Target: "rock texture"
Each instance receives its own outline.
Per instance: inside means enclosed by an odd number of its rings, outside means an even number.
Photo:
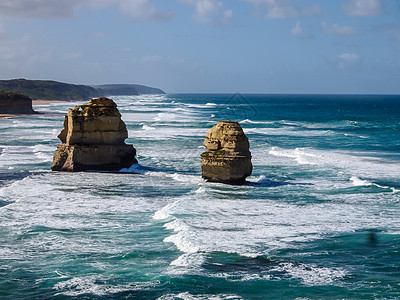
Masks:
[[[202,177],[209,181],[233,184],[243,184],[246,177],[251,175],[252,171],[251,156],[249,149],[249,142],[238,122],[226,121],[219,121],[218,124],[211,128],[208,132],[203,145],[208,149],[206,152],[202,153],[200,157],[201,161]]]
[[[32,107],[32,99],[25,95],[21,93],[5,90],[0,90],[0,114],[34,114],[35,112]]]
[[[97,170],[117,170],[128,167],[137,162],[135,158],[136,150],[132,145],[128,145],[124,142],[128,135],[125,123],[122,121],[121,116],[114,101],[107,98],[97,98],[92,100],[88,103],[70,109],[64,121],[64,128],[58,136],[62,143],[57,149],[54,155],[52,171],[74,171]]]

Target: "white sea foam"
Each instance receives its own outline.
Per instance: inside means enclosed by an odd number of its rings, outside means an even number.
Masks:
[[[181,200],[176,200],[176,201],[165,206],[155,212],[153,216],[153,219],[158,220],[162,220],[166,219],[171,218],[171,214],[173,210],[173,208],[177,206]]]
[[[310,286],[329,285],[333,285],[337,281],[341,279],[347,275],[347,271],[342,268],[336,268],[320,267],[313,265],[298,264],[288,263],[283,263],[270,271],[283,272],[288,273],[292,277],[301,280],[305,284]]]
[[[209,193],[192,196],[194,200],[188,199],[169,206],[167,216],[174,219],[165,225],[166,229],[174,232],[163,241],[174,243],[180,251],[191,254],[217,252],[237,253],[242,256],[255,257],[269,254],[271,250],[294,247],[296,243],[310,241],[324,237],[328,234],[333,235],[365,228],[385,227],[391,223],[391,229],[400,228],[400,222],[389,211],[386,218],[380,218],[382,212],[380,206],[360,205],[354,206],[355,200],[349,198],[348,203],[332,202],[301,206],[294,204],[266,200],[252,201],[234,201],[221,199],[217,201],[207,200]],[[309,277],[303,280],[310,282],[317,279]],[[328,269],[318,271],[330,273]],[[356,200],[360,200],[360,194]]]
[[[143,130],[155,130],[158,128],[154,127],[144,124],[142,127]]]
[[[350,180],[353,184],[355,186],[370,186],[374,184],[366,180],[363,180],[355,176],[352,176],[350,179]]]
[[[187,107],[192,108],[201,109],[208,108],[216,106],[216,104],[212,104],[206,103],[208,104],[186,104]]]
[[[6,167],[10,166],[23,165],[33,164],[39,160],[39,162],[48,161],[48,156],[41,153],[39,155],[42,157],[38,157],[38,151],[36,153],[34,147],[16,146],[4,146],[2,153],[0,157],[0,166]],[[46,158],[42,160],[41,158]]]
[[[32,147],[33,152],[36,156],[39,159],[44,162],[51,162],[53,159],[53,154],[55,150],[54,146],[38,144]]]
[[[374,183],[367,180],[363,180],[355,176],[351,176],[350,180],[354,186],[375,186],[382,189],[390,189],[393,193],[397,193],[400,191],[396,189],[396,188],[388,186],[386,186]]]
[[[273,124],[276,122],[270,121],[255,121],[248,119],[246,119],[241,121],[238,123],[245,124],[264,124],[268,125]]]
[[[97,296],[103,296],[110,295],[126,291],[131,291],[146,290],[155,287],[161,283],[157,282],[139,282],[123,285],[105,284],[100,282],[106,281],[105,277],[94,275],[89,276],[81,277],[74,277],[68,280],[59,282],[53,287],[55,290],[60,291],[55,295],[63,295],[75,297],[85,294],[89,294]]]
[[[207,129],[187,127],[178,128],[173,126],[158,126],[156,127],[152,126],[153,130],[147,127],[145,129],[144,127],[140,130],[129,130],[129,136],[135,139],[139,138],[145,140],[169,140],[174,138],[193,137],[203,137],[207,133]]]
[[[162,112],[164,113],[159,113],[158,112],[157,117],[154,118],[154,121],[171,122],[171,121],[178,122],[183,122],[186,120],[182,120],[181,116],[174,113],[170,113]]]
[[[282,149],[277,147],[273,147],[269,150],[269,154],[276,156],[286,157],[294,159],[297,163],[302,164],[318,164],[317,158],[318,159],[317,155],[306,151],[306,149],[299,148],[293,149]]]
[[[239,296],[232,294],[222,294],[218,295],[212,294],[198,294],[194,295],[189,293],[190,292],[182,292],[184,293],[174,294],[170,294],[164,295],[158,298],[157,300],[178,300],[176,299],[185,300],[242,300],[243,298]]]
[[[356,176],[371,178],[400,178],[400,163],[386,160],[382,158],[374,157],[373,153],[362,153],[341,151],[325,150],[320,150],[309,148],[303,148],[287,149],[276,147],[271,147],[268,153],[274,156],[287,158],[295,160],[299,164],[304,164],[326,166],[344,169],[352,173],[359,173]]]
[[[245,128],[243,129],[245,133],[257,134],[271,136],[283,136],[306,137],[329,136],[330,136],[338,134],[330,130],[315,130],[311,131],[307,130],[301,130],[297,128],[291,127],[284,127],[282,128]]]
[[[201,177],[197,175],[192,175],[175,173],[173,174],[166,174],[166,176],[180,182],[186,182],[194,184],[199,184],[203,182],[203,181]]]
[[[314,264],[297,264],[290,262],[282,262],[275,266],[269,267],[265,267],[261,272],[253,273],[240,270],[233,270],[230,272],[224,272],[212,274],[207,274],[208,276],[216,278],[223,278],[227,280],[236,282],[268,280],[278,281],[282,279],[282,275],[285,278],[289,276],[294,279],[298,279],[302,281],[302,283],[308,286],[316,286],[341,284],[341,281],[349,272],[343,268],[333,267],[320,267]]]
[[[204,255],[199,253],[185,253],[170,263],[170,267],[168,269],[168,274],[179,275],[191,273],[190,274],[196,273],[199,274],[202,270],[202,264],[204,263],[205,259]]]

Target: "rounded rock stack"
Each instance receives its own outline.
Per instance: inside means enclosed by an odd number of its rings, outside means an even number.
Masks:
[[[252,172],[251,155],[249,148],[249,142],[238,122],[228,121],[219,121],[216,125],[209,130],[205,139],[204,145],[208,150],[202,153],[200,157],[201,161],[202,177],[207,180],[213,182],[218,182],[232,184],[243,184],[247,176],[250,176]]]
[[[125,123],[122,120],[116,104],[112,99],[104,98],[93,99],[88,103],[81,105],[69,110],[64,122],[64,128],[61,132],[58,137],[63,143],[58,146],[54,155],[52,171],[78,171],[95,170],[114,171],[129,167],[138,161],[135,159],[136,150],[132,145],[128,145],[124,142],[128,135]]]

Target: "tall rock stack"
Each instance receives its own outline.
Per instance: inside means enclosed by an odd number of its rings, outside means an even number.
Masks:
[[[243,184],[247,176],[250,176],[252,172],[251,155],[249,148],[249,142],[238,122],[226,121],[219,121],[216,125],[209,130],[205,139],[204,145],[208,150],[202,153],[200,157],[201,161],[202,177],[207,180],[213,182],[217,182],[233,184]]]
[[[102,170],[113,171],[128,167],[137,162],[135,156],[137,151],[132,145],[128,145],[124,142],[128,135],[125,123],[122,120],[116,104],[113,100],[106,98],[93,99],[88,103],[81,105],[69,110],[64,122],[64,128],[58,136],[62,143],[58,146],[54,155],[52,171],[73,171]]]

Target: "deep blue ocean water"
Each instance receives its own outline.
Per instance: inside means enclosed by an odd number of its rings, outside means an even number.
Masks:
[[[279,299],[400,299],[400,96],[258,95],[218,95],[190,94],[152,96],[112,97],[118,105],[129,132],[128,142],[136,147],[140,164],[117,173],[63,173],[50,171],[53,154],[59,142],[57,136],[62,129],[64,116],[69,108],[82,103],[57,103],[35,106],[40,115],[0,119],[0,299]],[[199,155],[205,149],[202,144],[207,132],[219,120],[235,120],[240,122],[250,142],[254,172],[244,187],[205,182],[201,178]]]

